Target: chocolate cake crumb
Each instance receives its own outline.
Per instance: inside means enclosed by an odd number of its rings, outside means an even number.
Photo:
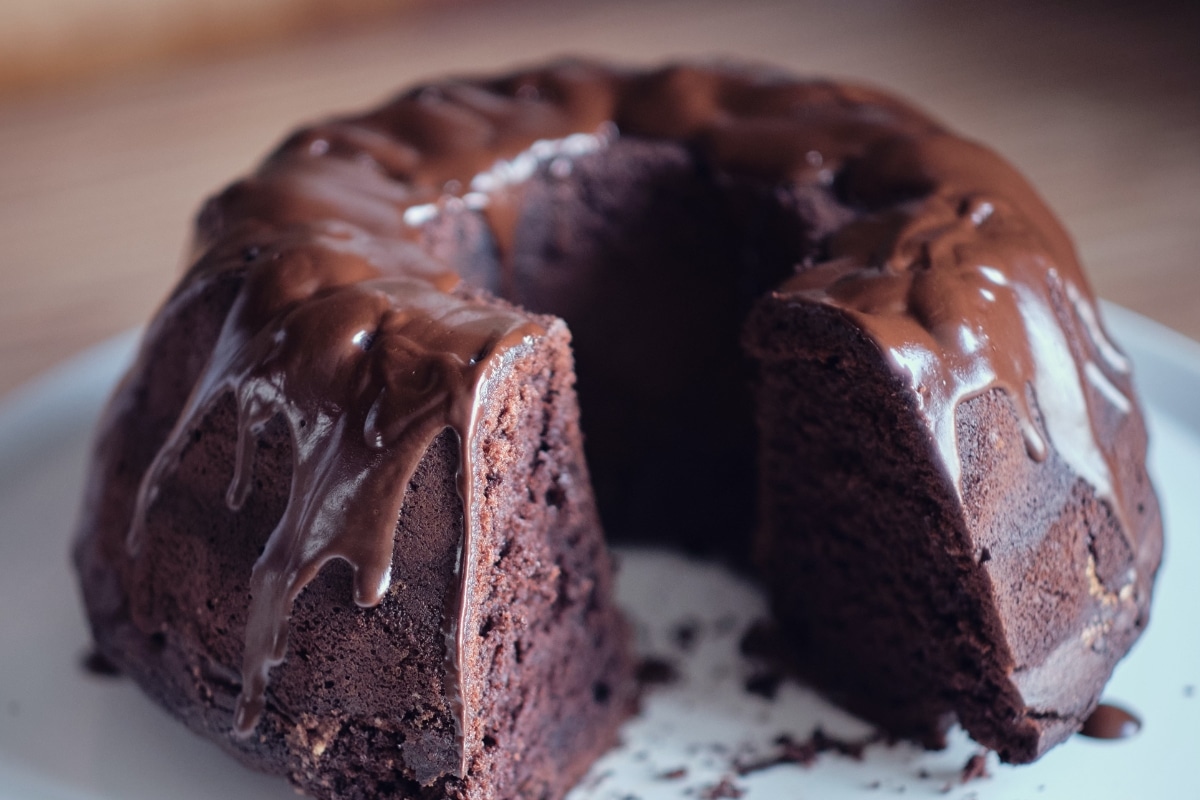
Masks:
[[[678,647],[685,652],[689,651],[694,647],[700,631],[700,624],[694,620],[690,620],[679,623],[673,630],[673,637]]]
[[[862,759],[866,746],[881,741],[883,737],[877,732],[858,740],[844,740],[825,734],[821,728],[816,728],[807,740],[797,741],[787,734],[782,735],[776,739],[775,743],[781,750],[773,756],[755,761],[735,764],[736,772],[742,776],[783,764],[796,764],[807,768],[815,763],[819,755],[828,752],[833,752],[858,760]]]
[[[928,779],[930,776],[930,772],[924,768],[919,769],[917,774],[918,778],[923,779]]]
[[[706,787],[701,794],[702,800],[720,800],[723,798],[729,798],[734,799],[742,797],[744,790],[735,784],[729,776],[725,776],[716,784]]]
[[[783,650],[778,631],[773,622],[766,620],[758,620],[751,624],[741,638],[740,647],[742,654],[750,657],[771,660],[776,660]]]
[[[642,687],[670,684],[677,681],[680,677],[677,667],[671,662],[663,659],[652,657],[647,657],[640,662],[636,669],[636,679]]]
[[[873,790],[877,790],[882,787],[882,782],[879,780],[875,780],[867,784],[866,788]]]
[[[116,677],[122,674],[120,668],[100,652],[94,649],[84,654],[81,660],[81,666],[90,674],[103,677]]]
[[[987,768],[987,756],[986,752],[973,754],[963,766],[960,781],[963,785],[977,779],[990,778],[991,776]]]
[[[773,671],[767,671],[754,674],[747,678],[744,685],[746,692],[760,696],[768,700],[774,700],[778,692],[779,687],[782,682],[782,675]]]
[[[658,780],[671,781],[682,779],[687,776],[688,772],[687,767],[679,767],[662,773],[657,776]]]

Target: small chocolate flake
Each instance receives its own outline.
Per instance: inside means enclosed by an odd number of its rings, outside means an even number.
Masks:
[[[761,672],[750,676],[745,680],[744,687],[746,692],[760,696],[768,700],[774,700],[777,695],[779,687],[782,681],[782,676],[775,672]]]
[[[99,651],[94,649],[86,653],[81,660],[81,664],[84,669],[91,674],[103,677],[113,677],[121,675],[121,669]]]
[[[657,776],[658,780],[672,781],[681,779],[687,776],[688,772],[687,767],[679,767],[662,773]]]
[[[862,759],[867,745],[876,743],[882,740],[882,734],[876,732],[859,740],[845,740],[827,735],[822,729],[816,728],[808,739],[799,741],[786,734],[782,735],[774,741],[780,749],[778,753],[770,757],[751,762],[735,763],[736,772],[742,776],[783,764],[795,764],[805,767],[811,766],[822,753],[832,752],[858,760]]]
[[[724,798],[734,799],[742,797],[744,790],[733,783],[732,779],[727,776],[721,779],[719,783],[706,787],[701,794],[702,800],[720,800]]]
[[[679,679],[678,670],[672,662],[662,659],[648,656],[639,663],[636,672],[636,679],[641,686],[665,685],[673,683]]]
[[[678,647],[685,652],[690,651],[695,645],[700,631],[699,624],[695,621],[687,621],[677,624],[672,633],[674,639]]]
[[[992,777],[987,768],[987,754],[984,752],[972,755],[963,766],[960,779],[961,784],[966,784],[974,780]]]
[[[772,623],[766,620],[758,620],[751,625],[743,635],[740,641],[740,650],[744,655],[772,660],[780,655],[782,645],[778,632]]]

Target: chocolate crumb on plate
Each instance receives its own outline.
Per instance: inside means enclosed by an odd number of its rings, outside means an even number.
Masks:
[[[974,780],[992,777],[987,767],[987,751],[973,754],[963,766],[960,780],[962,784],[966,784]]]
[[[733,799],[742,797],[744,793],[743,789],[735,784],[729,776],[725,776],[716,784],[706,787],[700,796],[704,800],[720,800],[723,798],[728,798]]]
[[[103,677],[116,677],[122,674],[120,668],[98,650],[92,648],[81,659],[81,666],[90,674]]]
[[[700,623],[694,620],[687,620],[679,623],[673,630],[673,637],[678,647],[685,652],[691,650],[695,645],[700,633]]]
[[[773,671],[762,671],[751,675],[745,681],[744,685],[747,692],[764,698],[768,700],[774,700],[783,679],[782,675]]]
[[[661,658],[647,657],[640,661],[636,670],[636,677],[639,684],[643,687],[671,684],[679,680],[680,675],[676,666],[671,662]]]
[[[735,763],[735,768],[738,774],[743,776],[783,764],[795,764],[805,767],[813,765],[822,753],[832,752],[858,760],[862,759],[866,746],[881,741],[883,737],[878,731],[860,739],[848,740],[830,736],[818,727],[806,740],[797,741],[785,733],[776,739],[775,743],[780,749],[775,755],[752,762]]]

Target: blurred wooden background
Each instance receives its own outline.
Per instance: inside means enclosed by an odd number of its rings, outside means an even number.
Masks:
[[[125,68],[171,63],[187,57],[288,39],[309,31],[391,16],[418,0],[4,0],[0,5],[0,91],[51,85],[83,76],[108,73]]]
[[[5,0],[0,5],[0,394],[72,353],[148,318],[176,277],[192,214],[203,197],[249,167],[299,121],[371,104],[410,81],[450,72],[499,69],[553,55],[583,53],[650,63],[685,54],[721,54],[777,61],[801,72],[866,80],[905,94],[965,133],[993,145],[1029,175],[1072,230],[1099,293],[1200,339],[1200,3],[1035,2],[973,3],[933,0],[674,2],[667,0],[501,0],[443,3],[432,0],[221,0],[204,4],[171,0]]]

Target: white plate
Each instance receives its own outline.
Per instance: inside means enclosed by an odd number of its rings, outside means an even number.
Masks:
[[[133,349],[131,333],[86,353],[0,403],[0,800],[209,800],[282,800],[296,796],[283,781],[249,772],[163,714],[126,680],[96,677],[79,667],[89,640],[67,558],[94,418]],[[1105,697],[1137,711],[1146,723],[1136,738],[1114,743],[1075,737],[1032,766],[1012,768],[990,762],[991,777],[962,785],[956,779],[976,747],[957,731],[948,750],[929,754],[907,744],[870,746],[862,762],[828,753],[810,767],[785,765],[731,779],[747,798],[878,798],[889,795],[992,799],[1085,797],[1089,800],[1200,797],[1200,642],[1194,616],[1200,601],[1200,370],[1200,345],[1111,305],[1106,312],[1114,333],[1133,357],[1153,436],[1151,468],[1163,501],[1169,549],[1157,586],[1152,626],[1131,654],[1117,669]],[[622,551],[621,599],[636,620],[641,651],[675,660],[684,678],[649,694],[643,712],[623,729],[623,745],[598,762],[570,800],[701,798],[730,771],[734,759],[769,755],[780,733],[804,740],[818,724],[831,734],[856,737],[869,729],[796,684],[785,683],[772,703],[742,688],[751,668],[736,653],[740,633],[764,608],[758,591],[720,568],[665,552]],[[686,620],[699,632],[691,651],[682,651],[674,631]],[[682,767],[687,774],[672,780],[662,776]]]

